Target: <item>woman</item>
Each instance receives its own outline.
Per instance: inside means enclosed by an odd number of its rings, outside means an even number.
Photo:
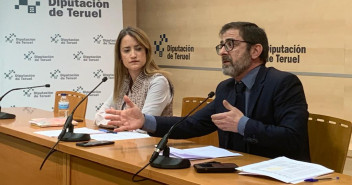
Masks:
[[[95,123],[98,125],[107,125],[108,120],[105,119],[105,109],[110,108],[121,110],[126,108],[123,99],[123,95],[128,95],[133,102],[141,109],[143,113],[150,114],[156,116],[172,116],[173,87],[167,77],[167,72],[160,70],[152,58],[152,47],[146,34],[140,29],[131,27],[127,27],[120,32],[115,45],[114,90],[112,94],[109,98],[103,105],[97,113],[95,117]]]

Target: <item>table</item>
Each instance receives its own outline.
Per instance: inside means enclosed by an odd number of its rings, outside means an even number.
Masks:
[[[156,144],[159,142],[160,138],[148,138],[116,141],[114,145],[99,146],[90,148],[78,147],[74,143],[68,142],[60,142],[57,147],[57,151],[49,158],[41,171],[39,169],[40,165],[48,151],[58,139],[35,134],[36,131],[46,130],[61,129],[56,127],[46,128],[40,128],[29,124],[28,121],[33,118],[48,117],[53,117],[55,113],[48,111],[26,107],[8,108],[1,110],[16,115],[16,119],[0,120],[0,164],[2,164],[0,170],[1,184],[8,185],[20,185],[24,184],[33,185],[76,185],[80,184],[89,185],[102,184],[106,185],[127,184],[174,184],[178,185],[209,184],[239,184],[243,185],[262,184],[285,184],[285,183],[266,177],[247,176],[234,173],[204,174],[195,172],[193,168],[171,170],[153,168],[149,166],[140,173],[141,176],[149,179],[145,181],[136,183],[131,181],[132,175],[145,165],[147,164]],[[215,160],[222,162],[231,162],[241,166],[265,160],[268,158],[243,153],[243,156],[237,157],[220,158]],[[335,180],[319,182],[321,184],[352,184],[352,177],[347,175],[336,173],[327,175],[327,177],[334,177],[339,176],[341,180]],[[169,140],[169,146],[180,148],[187,148],[200,146],[187,140]],[[92,121],[87,120],[77,125],[80,127],[96,128]],[[191,161],[192,164],[211,160]],[[303,182],[302,184],[312,184]]]

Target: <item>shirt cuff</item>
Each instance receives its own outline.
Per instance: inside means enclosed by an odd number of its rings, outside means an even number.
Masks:
[[[150,115],[144,114],[145,118],[145,120],[144,124],[142,128],[142,130],[152,133],[154,133],[156,130],[156,120],[154,116]]]
[[[239,121],[238,126],[238,133],[242,135],[243,137],[244,135],[244,133],[245,127],[249,119],[248,117],[244,116],[242,116]]]

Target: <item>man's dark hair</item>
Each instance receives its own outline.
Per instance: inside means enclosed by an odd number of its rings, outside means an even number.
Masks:
[[[265,31],[261,28],[256,25],[256,24],[248,22],[231,22],[224,25],[219,32],[220,36],[224,34],[227,30],[231,29],[235,29],[239,30],[240,35],[244,40],[249,42],[253,44],[261,44],[263,48],[263,50],[260,56],[259,55],[260,58],[264,63],[265,64],[267,60],[268,56],[268,49],[269,51],[268,40]],[[248,43],[247,50],[249,51],[252,45]]]

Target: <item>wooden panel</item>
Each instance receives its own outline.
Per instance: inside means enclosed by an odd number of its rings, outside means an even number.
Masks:
[[[123,27],[131,26],[136,27],[137,25],[137,5],[136,0],[122,0],[123,16]],[[120,31],[117,31],[117,35],[119,32]]]
[[[309,111],[316,113],[338,117],[348,120],[352,120],[351,110],[352,106],[352,36],[350,32],[352,28],[352,14],[348,13],[352,5],[352,1],[342,0],[337,3],[332,0],[323,1],[315,0],[308,1],[300,0],[295,1],[259,0],[250,1],[232,0],[215,1],[211,0],[172,0],[168,1],[152,0],[138,0],[137,12],[138,26],[148,34],[152,42],[161,40],[160,35],[165,34],[169,41],[162,41],[164,50],[162,58],[155,52],[154,57],[158,65],[216,69],[221,69],[221,59],[216,53],[214,48],[219,42],[218,32],[223,24],[233,21],[247,21],[254,22],[266,30],[271,47],[305,47],[307,52],[301,53],[294,52],[282,53],[275,53],[272,49],[269,55],[276,59],[272,62],[268,62],[266,66],[273,66],[281,70],[304,73],[311,76],[299,76],[303,82],[309,106]],[[219,82],[229,77],[223,75],[221,71],[178,69],[166,69],[172,73],[172,79],[175,89],[174,114],[180,116],[182,96],[206,96],[210,90],[214,90]],[[167,58],[168,54],[175,55],[175,52],[169,51],[167,46],[185,46],[194,47],[194,52],[177,52],[191,55],[189,60]],[[277,55],[290,57],[300,55],[300,63],[285,63],[276,61]],[[343,77],[328,77],[337,74]]]
[[[64,154],[60,152],[55,152],[46,162],[42,170],[40,172],[39,168],[45,156],[49,150],[48,148],[4,134],[0,132],[0,162],[1,166],[0,170],[1,184],[8,185],[54,185],[61,185],[66,184],[66,178],[65,173],[66,169],[63,165],[65,161]]]
[[[80,184],[89,185],[95,185],[99,184],[110,185],[119,185],[142,184],[147,185],[156,184],[162,184],[153,180],[148,180],[141,182],[132,182],[132,174],[113,168],[106,166],[90,161],[75,157],[71,157],[71,185],[82,185]],[[138,177],[135,179],[142,179],[142,177]]]

